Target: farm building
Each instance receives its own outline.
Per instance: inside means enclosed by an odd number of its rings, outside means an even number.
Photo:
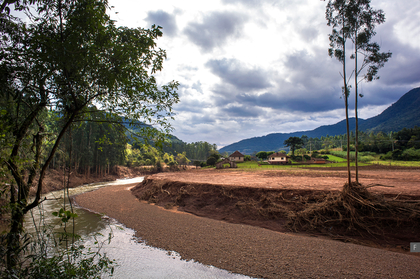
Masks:
[[[241,162],[245,161],[244,160],[244,155],[239,152],[240,151],[236,151],[230,155],[229,158],[230,161]]]
[[[312,158],[312,162],[315,164],[325,164],[326,162],[327,161],[323,158]]]
[[[290,157],[283,153],[274,153],[268,156],[268,161],[269,163],[274,165],[277,164],[288,164],[289,162]]]

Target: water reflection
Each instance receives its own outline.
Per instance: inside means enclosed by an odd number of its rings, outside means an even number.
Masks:
[[[231,273],[227,271],[210,266],[206,266],[196,262],[181,260],[178,254],[174,252],[170,252],[145,245],[136,239],[134,230],[127,228],[113,220],[108,218],[81,208],[75,206],[74,211],[78,216],[75,220],[75,233],[81,236],[86,247],[95,247],[94,242],[98,240],[103,242],[102,252],[106,254],[109,258],[117,260],[118,266],[115,270],[113,278],[187,278],[206,278],[210,279],[215,278],[251,278],[246,276]],[[38,212],[34,210],[33,220],[27,220],[25,226],[28,232],[34,231],[34,223],[39,224],[42,222],[59,224],[57,217],[52,216],[52,212],[57,211],[63,206],[64,191],[57,191],[46,195],[47,199],[42,205],[45,211],[44,219],[40,218]],[[143,177],[138,177],[133,179],[119,180],[112,182],[98,183],[80,186],[69,190],[70,196],[112,185],[130,184],[143,181]],[[106,240],[110,232],[114,235],[109,245]],[[93,235],[99,232],[102,236],[94,238]],[[72,231],[71,223],[66,231]],[[70,209],[70,204],[66,204],[66,210]]]

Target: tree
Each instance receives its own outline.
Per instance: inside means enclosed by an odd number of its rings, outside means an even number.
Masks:
[[[370,0],[350,0],[347,7],[349,12],[345,14],[349,17],[350,31],[350,39],[352,40],[354,47],[354,52],[350,58],[354,60],[354,75],[355,97],[355,166],[356,182],[359,183],[358,168],[358,142],[359,138],[358,133],[358,96],[363,97],[363,95],[358,93],[358,84],[363,81],[369,82],[378,78],[379,80],[378,71],[391,56],[392,52],[382,53],[380,51],[380,46],[376,43],[371,43],[370,41],[376,33],[375,30],[375,26],[384,22],[385,20],[385,16],[382,10],[375,10],[370,7]],[[361,64],[359,64],[359,53],[362,57]],[[358,78],[362,75],[361,79]]]
[[[304,143],[302,139],[298,137],[289,137],[288,139],[284,141],[284,145],[291,148],[292,154],[293,157],[294,155],[295,150],[300,148],[302,147]]]
[[[182,165],[186,165],[191,162],[190,161],[186,156],[186,152],[185,151],[182,153],[178,153],[175,159],[178,164],[182,166]]]
[[[210,166],[214,166],[217,162],[217,159],[215,157],[211,156],[206,160],[206,164]]]
[[[8,138],[7,155],[4,162],[13,180],[10,186],[11,226],[8,235],[8,248],[7,262],[10,269],[16,267],[20,251],[20,236],[23,230],[23,219],[26,213],[40,203],[45,173],[66,133],[75,121],[81,121],[91,112],[89,108],[95,104],[106,113],[115,113],[121,125],[123,119],[132,119],[131,124],[141,123],[150,124],[141,126],[139,132],[146,141],[150,138],[161,140],[171,129],[168,119],[173,118],[172,106],[180,100],[176,91],[178,83],[174,82],[159,87],[154,76],[156,72],[161,70],[166,54],[164,50],[156,48],[156,41],[162,34],[160,27],[153,26],[149,29],[117,27],[107,14],[108,6],[107,0],[69,0],[41,1],[24,1],[18,7],[26,11],[30,24],[8,14],[10,0],[3,2],[0,15],[2,39],[0,47],[0,93],[1,123],[5,123]],[[45,116],[49,110],[56,112],[59,124],[56,135],[45,134]],[[29,203],[29,190],[33,185],[36,190],[35,198]],[[45,141],[48,136],[52,148],[46,150]],[[29,13],[29,3],[34,4],[32,7],[36,12]],[[158,131],[151,124],[160,127]]]
[[[332,34],[329,35],[330,47],[328,51],[330,57],[335,57],[342,65],[342,72],[340,72],[343,82],[342,92],[345,104],[346,123],[347,145],[348,148],[350,145],[349,117],[348,112],[348,100],[350,92],[349,80],[347,79],[346,64],[346,43],[350,36],[350,25],[348,15],[349,9],[347,9],[347,0],[329,0],[326,9],[327,26],[332,26]],[[347,168],[348,184],[350,188],[351,186],[350,155],[350,149],[347,148]]]
[[[256,156],[257,157],[262,160],[266,160],[268,156],[266,151],[261,151],[257,153]]]
[[[208,165],[214,166],[221,157],[221,156],[217,150],[213,150],[210,152],[210,156],[207,158],[206,163]]]

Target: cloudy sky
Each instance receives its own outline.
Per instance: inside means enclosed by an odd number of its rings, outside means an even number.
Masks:
[[[158,41],[158,46],[166,50],[168,58],[164,64],[164,70],[156,76],[162,84],[173,80],[180,82],[180,103],[175,106],[176,120],[172,124],[175,129],[173,134],[185,142],[205,141],[222,147],[246,138],[261,136],[272,133],[284,133],[296,131],[312,130],[322,125],[333,124],[345,118],[344,101],[341,97],[342,81],[340,75],[341,64],[328,56],[328,35],[332,29],[326,25],[325,12],[326,2],[317,0],[217,0],[207,1],[185,0],[157,0],[151,1],[111,0],[110,5],[114,7],[110,13],[120,26],[149,28],[153,23],[162,26],[164,35]],[[372,7],[384,10],[387,22],[377,27],[375,40],[381,47],[381,51],[393,53],[389,62],[379,71],[380,79],[369,83],[362,83],[360,89],[364,97],[359,101],[360,117],[365,119],[377,115],[411,89],[420,86],[420,0],[372,0]],[[350,98],[350,107],[354,107],[354,93]]]

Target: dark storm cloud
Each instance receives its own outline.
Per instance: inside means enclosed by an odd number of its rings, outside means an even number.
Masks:
[[[189,120],[189,123],[193,125],[211,124],[215,124],[216,120],[213,116],[214,115],[205,114],[201,114],[196,116],[194,115],[193,114]]]
[[[378,43],[381,47],[381,52],[392,52],[392,55],[388,62],[384,64],[384,67],[379,69],[378,75],[381,79],[370,82],[360,82],[359,91],[365,96],[360,99],[359,105],[360,109],[367,106],[386,105],[396,102],[399,98],[410,90],[420,85],[420,50],[402,42],[396,38],[393,24],[389,24],[378,28],[377,35],[372,41]]]
[[[240,63],[238,60],[232,59],[224,59],[218,60],[212,59],[214,60],[209,60],[206,64],[207,67],[210,68],[211,72],[221,78],[223,81],[228,83],[238,89],[246,91],[266,88],[270,86],[270,83],[268,77],[268,73],[264,69],[258,68],[248,68]]]
[[[244,16],[238,13],[228,12],[214,12],[206,16],[205,16],[202,23],[191,22],[185,29],[184,32],[190,40],[192,42],[198,46],[205,52],[210,52],[216,47],[221,47],[230,39],[240,36],[244,24],[246,20]]]
[[[298,89],[285,92],[280,89],[275,93],[266,93],[259,95],[248,95],[246,94],[238,96],[238,101],[243,103],[256,105],[262,107],[271,108],[277,110],[281,110],[289,112],[317,112],[328,111],[343,107],[344,101],[340,99],[340,93],[333,89],[326,90],[314,89],[312,91],[304,92],[298,90]]]
[[[206,63],[213,73],[222,79],[222,83],[215,85],[212,90],[216,97],[213,101],[217,107],[229,108],[229,104],[236,104],[240,103],[246,107],[256,107],[255,116],[263,112],[262,108],[270,108],[276,110],[282,110],[290,112],[316,112],[332,110],[343,107],[343,100],[340,99],[341,95],[340,77],[338,72],[339,68],[334,67],[326,54],[322,55],[310,55],[305,52],[298,52],[287,57],[284,64],[287,68],[287,74],[280,76],[276,73],[272,73],[267,70],[259,68],[246,68],[239,62],[233,59],[211,60]],[[260,90],[265,90],[266,92],[261,94]],[[258,94],[253,91],[259,90]],[[273,85],[269,82],[273,80]]]
[[[387,85],[405,85],[415,84],[420,82],[420,51],[409,46],[404,46],[400,44],[395,43],[393,47],[391,48],[393,53],[388,63],[386,63],[384,68],[380,69],[378,74],[379,74],[381,80]]]
[[[234,105],[232,106],[227,106],[220,109],[219,116],[220,114],[222,118],[225,115],[236,118],[236,117],[243,118],[254,118],[260,116],[260,114],[264,113],[263,110],[254,106]]]
[[[164,34],[171,37],[177,34],[177,26],[175,16],[161,10],[158,11],[150,12],[149,11],[146,19],[145,19],[150,25],[155,24],[160,26],[164,28],[162,30]]]

